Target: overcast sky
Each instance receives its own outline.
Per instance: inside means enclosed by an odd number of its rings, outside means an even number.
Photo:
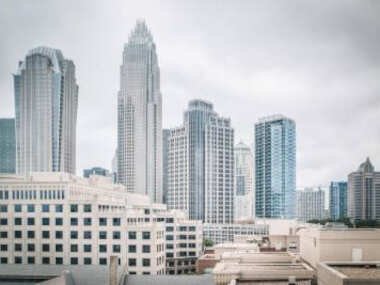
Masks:
[[[110,167],[116,144],[117,93],[119,86],[119,68],[121,63],[123,46],[137,18],[145,18],[156,42],[161,74],[161,88],[163,100],[163,127],[173,127],[182,123],[182,113],[190,99],[199,98],[211,101],[219,114],[231,118],[235,133],[235,142],[244,141],[252,146],[254,123],[262,116],[279,113],[294,119],[297,125],[297,187],[327,185],[332,180],[343,180],[368,156],[380,171],[380,1],[189,1],[125,1],[88,1],[68,0],[56,1],[0,0],[0,117],[14,117],[13,83],[11,74],[16,71],[18,61],[23,59],[29,49],[42,45],[61,49],[65,57],[74,60],[79,88],[79,102],[77,136],[77,173],[81,174],[83,168],[94,166]]]

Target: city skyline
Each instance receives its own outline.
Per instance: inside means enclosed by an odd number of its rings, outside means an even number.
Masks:
[[[245,10],[231,4],[231,15],[225,8],[219,21],[210,24],[205,33],[201,33],[201,25],[207,17],[202,13],[196,14],[200,23],[193,28],[188,17],[184,17],[174,29],[171,25],[184,15],[175,13],[179,8],[174,4],[165,3],[173,17],[160,22],[162,14],[153,15],[151,11],[144,12],[144,4],[139,7],[134,6],[130,14],[126,12],[126,6],[118,3],[119,10],[94,4],[84,16],[82,22],[72,34],[58,23],[45,27],[56,18],[47,18],[46,23],[39,20],[37,9],[28,10],[28,4],[18,8],[18,13],[26,13],[20,22],[13,21],[19,17],[10,1],[1,17],[5,22],[0,31],[5,36],[0,58],[5,67],[0,71],[0,117],[12,117],[14,111],[11,73],[16,73],[15,64],[29,49],[41,45],[61,49],[64,54],[75,62],[80,90],[78,116],[77,173],[90,166],[97,165],[109,168],[116,144],[116,99],[119,79],[117,74],[121,51],[136,20],[136,15],[142,15],[155,36],[157,43],[163,80],[162,86],[164,127],[172,127],[181,121],[183,107],[194,97],[211,101],[222,116],[230,117],[236,133],[235,142],[243,140],[251,146],[253,140],[252,131],[254,123],[259,117],[279,112],[294,119],[297,123],[297,165],[298,187],[305,185],[328,185],[330,181],[346,179],[348,172],[367,156],[372,158],[374,165],[379,165],[378,132],[372,132],[362,141],[369,120],[377,121],[379,100],[376,96],[379,86],[371,71],[378,70],[376,65],[368,69],[370,62],[378,63],[378,53],[374,53],[379,43],[371,35],[380,24],[371,11],[371,4],[358,7],[350,2],[342,12],[337,4],[315,6],[316,12],[312,13],[298,2],[298,8],[304,8],[302,17],[310,16],[306,23],[306,27],[315,28],[318,13],[322,13],[326,21],[314,33],[306,34],[303,28],[296,28],[297,20],[285,21],[287,16],[294,14],[297,7],[291,5],[281,15],[280,8],[273,7],[260,18],[268,27],[268,35],[254,32],[255,36],[243,38],[243,50],[238,52],[234,43],[248,28],[260,32],[255,21],[249,22],[247,14],[233,18],[232,24],[226,28],[221,27],[234,12]],[[282,53],[267,41],[275,40],[278,31],[288,32],[291,28],[300,38],[288,40],[283,47],[289,47]],[[78,16],[70,5],[67,12],[52,4],[35,5],[62,17],[71,12],[71,17]],[[111,17],[111,12],[116,14],[116,20],[106,24],[106,28],[94,29],[90,17],[98,18]],[[204,3],[205,11],[219,11],[218,4]],[[222,47],[220,40],[226,36],[217,34],[218,29],[224,31],[229,39]],[[105,37],[105,42],[96,47],[92,45],[100,36]],[[92,146],[93,141],[100,137],[110,138]],[[363,34],[361,30],[370,24],[377,25]],[[10,26],[16,26],[21,32],[8,33]],[[356,17],[355,27],[347,20],[348,16]],[[363,18],[353,13],[357,9],[363,9]],[[248,8],[264,8],[257,4],[245,4]],[[345,42],[352,40],[355,44],[345,49]],[[339,140],[331,140],[331,134],[339,136]],[[268,60],[259,60],[256,54],[260,54]],[[273,15],[276,20],[271,26],[269,22]],[[182,35],[175,34],[175,29],[182,30]],[[189,8],[199,10],[191,4],[186,4]],[[285,25],[280,29],[277,25],[283,21]],[[99,58],[96,54],[103,54],[106,60]],[[100,143],[105,151],[97,151]],[[236,102],[236,107],[231,108],[230,102]],[[29,26],[33,32],[26,36]],[[247,78],[242,75],[248,69]],[[357,54],[356,49],[365,51]],[[105,115],[98,116],[104,109]],[[315,48],[309,48],[310,41]],[[324,73],[330,71],[327,79]],[[224,60],[217,61],[222,55]]]

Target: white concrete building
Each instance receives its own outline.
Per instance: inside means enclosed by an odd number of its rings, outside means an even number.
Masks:
[[[123,185],[112,184],[111,178],[99,176],[92,176],[88,179],[76,177],[65,173],[34,173],[29,176],[0,176],[0,264],[22,264],[87,265],[106,265],[111,255],[118,256],[120,265],[126,268],[129,274],[166,274],[166,222],[163,217],[170,218],[188,226],[186,230],[186,254],[183,258],[195,258],[199,256],[202,242],[201,226],[200,222],[183,219],[185,214],[180,215],[175,212],[168,212],[164,204],[152,204],[148,196],[127,192]],[[181,234],[181,228],[174,227],[173,235],[177,236]]]
[[[44,47],[38,47],[29,51],[24,60],[19,63],[18,70],[14,76],[15,111],[16,117],[16,173],[23,175],[37,171],[53,171],[75,173],[76,169],[76,130],[78,95],[78,87],[75,76],[75,66],[73,61],[64,58],[60,50]]]
[[[207,223],[203,223],[203,234],[204,238],[213,241],[214,244],[219,244],[225,242],[234,240],[234,236],[241,235],[254,235],[263,236],[269,234],[269,226],[265,224],[261,224],[259,225],[251,223],[239,223],[223,224]]]
[[[325,212],[325,192],[321,189],[315,190],[312,188],[306,188],[302,191],[296,191],[296,215],[298,220],[306,222],[310,220],[317,219],[322,219],[326,217]]]
[[[144,21],[137,21],[135,28],[130,35],[128,42],[124,47],[123,60],[120,70],[120,90],[118,96],[118,154],[117,181],[127,186],[129,191],[148,195],[153,202],[162,202],[162,107],[160,87],[160,73],[156,51],[156,47],[151,34]]]
[[[235,146],[234,151],[235,162],[234,179],[234,220],[236,221],[253,218],[254,208],[254,202],[253,179],[253,156],[251,150],[248,145],[241,142]]]

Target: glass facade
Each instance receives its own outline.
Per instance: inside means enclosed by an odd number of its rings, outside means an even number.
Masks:
[[[0,173],[15,173],[16,169],[16,148],[15,127],[15,119],[0,119]]]
[[[255,125],[255,172],[256,176],[255,189],[255,211],[257,217],[286,218],[295,218],[295,195],[296,173],[296,127],[294,121],[280,115],[275,115],[261,119]]]
[[[336,220],[347,217],[347,182],[341,182],[343,181],[339,182],[331,182],[329,192],[330,190],[329,203],[329,204],[331,219]]]

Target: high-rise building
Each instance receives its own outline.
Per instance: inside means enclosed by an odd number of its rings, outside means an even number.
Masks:
[[[44,47],[38,47],[29,51],[24,61],[20,62],[18,70],[14,76],[15,108],[16,118],[15,122],[16,130],[16,163],[17,173],[24,174],[34,171],[44,172],[49,171],[55,171],[75,173],[76,155],[76,130],[78,95],[78,87],[75,76],[75,66],[73,61],[64,58],[60,50]]]
[[[167,176],[168,170],[168,149],[170,130],[168,129],[163,129],[162,134],[162,170],[163,176],[162,180],[163,198],[163,203],[167,203],[168,182],[168,174]]]
[[[4,118],[0,120],[0,173],[15,173],[16,167],[15,168],[16,162],[16,155],[15,148],[16,150],[15,127],[15,119],[11,118]]]
[[[253,205],[254,201],[253,180],[253,158],[252,153],[250,147],[242,142],[236,145],[234,150],[235,162],[235,175],[234,180],[235,184],[234,199],[234,216],[235,220],[240,220],[249,218],[253,218]]]
[[[162,127],[160,80],[160,74],[155,45],[151,34],[144,21],[137,21],[136,25],[129,37],[128,43],[124,46],[123,61],[120,70],[120,89],[118,96],[118,182],[127,186],[128,191],[136,192],[149,195],[152,201],[158,202],[162,201]]]
[[[96,175],[108,177],[112,177],[112,176],[107,169],[100,167],[91,167],[93,168],[85,169],[83,171],[83,177],[88,178],[92,175]]]
[[[334,181],[330,183],[329,194],[329,208],[330,216],[332,220],[336,220],[341,219],[347,217],[347,182],[343,181],[337,182],[334,182]]]
[[[281,115],[276,115],[262,118],[255,125],[255,205],[256,217],[287,218],[293,218],[295,215],[295,198],[296,170],[296,125],[294,121]]]
[[[167,200],[169,208],[186,210],[190,218],[204,221],[210,223],[231,223],[233,219],[233,188],[234,154],[233,150],[234,140],[234,132],[230,124],[230,120],[219,116],[214,110],[211,103],[201,100],[191,100],[184,115],[184,122],[182,126],[170,130],[168,152],[168,189]]]
[[[376,172],[368,157],[359,167],[357,171],[353,172],[348,175],[348,194],[347,199],[348,217],[357,220],[380,220],[380,172]]]
[[[303,221],[307,221],[315,219],[319,220],[325,218],[325,192],[321,189],[315,190],[312,188],[305,188],[304,191],[296,191],[296,216],[298,220]]]

